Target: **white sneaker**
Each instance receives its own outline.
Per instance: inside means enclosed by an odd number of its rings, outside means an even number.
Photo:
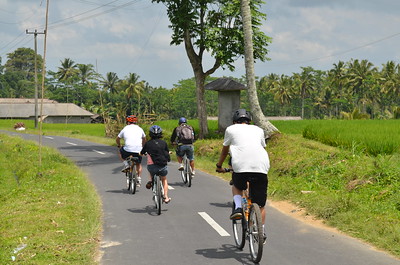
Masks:
[[[123,161],[123,170],[122,168],[121,172],[126,172],[127,169],[129,169],[129,165],[127,161]]]
[[[196,176],[195,175],[195,171],[193,169],[192,173],[192,177]]]
[[[137,178],[137,182],[140,186],[141,182],[141,177],[139,175]]]
[[[185,170],[184,169],[183,165],[182,164],[180,165],[178,170],[181,171]]]

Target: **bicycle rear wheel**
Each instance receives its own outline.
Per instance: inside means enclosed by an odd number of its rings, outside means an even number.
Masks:
[[[187,159],[185,155],[183,158],[183,163],[182,163],[184,167],[182,171],[180,171],[181,177],[184,184],[187,184],[187,177],[185,167],[186,169],[186,161]]]
[[[257,203],[253,203],[250,209],[249,220],[249,245],[251,257],[254,263],[258,263],[261,259],[262,258],[263,246],[263,234],[262,223],[261,212],[259,207]]]
[[[232,222],[233,234],[236,246],[238,249],[242,250],[245,244],[246,229],[245,218],[243,214],[243,217],[240,219],[236,220],[232,220]],[[233,203],[232,212],[235,208],[235,204],[233,201]]]
[[[134,169],[129,173],[130,175],[130,190],[132,194],[135,194],[137,186],[137,179],[135,170]]]
[[[186,158],[184,167],[184,171],[186,175],[187,185],[189,187],[191,187],[192,176],[190,164],[190,160]]]
[[[127,190],[129,191],[131,187],[131,180],[129,172],[124,173],[126,174],[126,182]]]
[[[153,192],[154,200],[157,212],[158,215],[162,214],[161,213],[162,193],[161,192],[162,185],[161,184],[160,177],[158,176],[154,176]]]

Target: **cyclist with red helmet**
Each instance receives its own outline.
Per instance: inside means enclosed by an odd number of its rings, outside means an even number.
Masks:
[[[146,141],[146,136],[142,128],[137,125],[138,119],[135,115],[130,115],[126,117],[126,125],[119,133],[116,139],[116,142],[119,149],[119,156],[123,163],[123,167],[122,172],[129,168],[129,166],[126,160],[131,154],[134,157],[138,157],[139,161],[136,165],[136,170],[138,174],[138,183],[141,184],[141,173],[142,171],[140,151],[142,150],[142,148]],[[121,139],[124,139],[124,146],[121,146]]]

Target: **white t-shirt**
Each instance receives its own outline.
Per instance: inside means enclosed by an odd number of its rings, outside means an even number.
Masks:
[[[128,152],[140,153],[142,149],[142,138],[145,138],[145,134],[142,128],[135,124],[129,124],[124,127],[118,135],[119,138],[124,139],[124,150]]]
[[[228,127],[225,132],[223,146],[230,146],[230,152],[232,159],[232,165],[234,172],[240,173],[247,172],[263,173],[267,174],[270,167],[269,157],[267,151],[265,150],[266,144],[263,130],[257,126],[245,124],[235,124]]]

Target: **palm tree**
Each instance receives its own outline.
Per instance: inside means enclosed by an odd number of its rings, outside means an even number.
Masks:
[[[97,73],[95,72],[94,67],[92,64],[78,64],[77,67],[79,71],[78,73],[82,85],[90,83],[89,82],[89,80],[91,80],[97,77]]]
[[[123,86],[125,87],[125,91],[128,99],[130,103],[130,108],[132,112],[133,110],[132,98],[135,94],[138,98],[138,102],[137,113],[140,113],[140,99],[142,94],[144,90],[144,81],[139,81],[140,76],[134,73],[129,73],[128,77],[124,80],[123,81]]]
[[[329,71],[328,72],[328,79],[332,89],[335,99],[333,100],[337,102],[337,103],[335,107],[335,115],[337,116],[340,114],[341,110],[341,104],[342,104],[344,99],[343,99],[345,92],[345,84],[347,83],[346,74],[347,70],[343,61],[339,61],[337,64],[333,64],[334,68]]]
[[[373,80],[373,74],[378,70],[374,67],[372,63],[367,60],[362,60],[360,63],[357,59],[349,63],[348,80],[347,84],[348,84],[350,88],[354,99],[355,97],[355,102],[365,114],[366,110],[366,104],[372,100],[373,94],[367,93],[372,90],[372,85],[371,80]]]
[[[262,111],[259,102],[256,88],[256,84],[254,70],[254,56],[253,41],[252,18],[250,6],[250,0],[241,0],[241,12],[243,23],[244,44],[245,52],[244,51],[245,59],[246,77],[248,89],[248,98],[250,105],[251,111],[254,117],[254,122],[258,125],[264,130],[267,137],[271,136],[273,133],[279,130],[267,120]]]
[[[285,105],[289,104],[291,101],[293,97],[292,88],[292,80],[291,78],[287,76],[282,74],[279,79],[278,81],[274,82],[271,88],[271,91],[274,95],[274,99],[280,103],[282,107],[282,115],[286,115],[286,110]]]
[[[310,93],[314,88],[315,82],[314,69],[311,67],[302,67],[302,71],[300,74],[296,73],[293,76],[293,81],[294,89],[296,89],[299,94],[301,101],[301,118],[304,119],[304,103],[305,99]]]
[[[59,80],[67,82],[68,81],[78,73],[77,69],[77,64],[72,60],[68,58],[65,58],[64,61],[61,61],[61,67],[58,67],[58,70],[57,75]]]
[[[102,81],[101,79],[101,82],[103,89],[112,94],[116,94],[118,91],[118,83],[119,79],[116,73],[112,72],[108,72],[105,79],[104,77]]]

